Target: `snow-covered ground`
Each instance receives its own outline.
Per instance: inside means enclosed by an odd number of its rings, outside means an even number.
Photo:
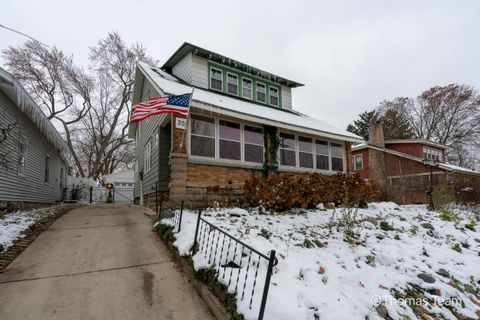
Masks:
[[[259,215],[253,209],[250,213],[242,209],[210,209],[204,215],[205,219],[267,255],[271,249],[276,250],[279,262],[274,270],[264,320],[311,319],[380,319],[389,317],[393,319],[420,319],[421,308],[433,319],[463,319],[460,315],[472,319],[480,319],[479,287],[480,281],[480,232],[477,222],[480,215],[467,208],[455,208],[441,212],[429,212],[423,205],[398,206],[392,203],[373,203],[366,209],[350,210],[338,208],[334,210],[297,211],[287,215]],[[183,216],[182,231],[175,235],[177,239],[174,244],[182,255],[190,255],[193,244],[197,214],[186,211]],[[257,319],[259,304],[255,302],[251,311],[248,307],[248,299],[241,301],[239,292],[237,298],[238,310],[248,319]],[[230,252],[227,259],[241,265],[241,272],[246,272],[245,255]],[[255,300],[260,300],[266,266],[261,264]],[[196,269],[212,266],[205,262],[205,255],[199,252],[193,258]],[[231,272],[235,275],[239,268],[229,268],[226,259],[221,267],[216,267],[220,275]],[[252,261],[249,272],[255,272],[255,261]],[[233,286],[229,286],[228,291],[234,292]],[[222,276],[219,281],[226,283]]]
[[[47,217],[54,215],[57,209],[65,205],[64,204],[55,206],[25,211],[18,211],[7,214],[0,220],[0,252],[2,252],[1,248],[6,250],[13,245],[14,241],[20,238],[23,238],[23,232],[39,221]]]

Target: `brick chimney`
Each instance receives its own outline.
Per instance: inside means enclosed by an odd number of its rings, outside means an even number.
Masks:
[[[385,156],[384,152],[373,148],[369,148],[368,172],[369,178],[375,181],[379,190],[382,194],[384,196],[388,194],[387,185],[385,166]],[[383,131],[383,126],[381,122],[377,121],[369,126],[369,139],[367,144],[378,148],[385,149],[385,143]]]
[[[385,148],[385,143],[383,131],[383,125],[380,121],[376,121],[376,122],[370,125],[369,128],[369,137],[368,144],[371,145],[381,148]]]

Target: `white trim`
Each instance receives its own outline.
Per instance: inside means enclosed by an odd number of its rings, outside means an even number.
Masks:
[[[255,101],[258,102],[262,103],[267,104],[268,100],[268,96],[267,87],[266,83],[260,82],[261,81],[256,81],[255,84]],[[265,100],[263,101],[259,100],[258,97],[258,92],[257,88],[259,85],[264,87],[265,89]]]
[[[278,87],[270,86],[268,86],[268,103],[270,106],[279,107],[280,101],[280,95]],[[277,104],[273,104],[271,103],[271,99],[270,90],[272,89],[276,90],[277,96]]]
[[[18,152],[19,151],[17,159],[17,175],[21,177],[26,177],[27,173],[27,169],[28,153],[28,140],[26,136],[25,135],[21,134],[19,138],[19,140],[17,146],[19,148]],[[20,139],[23,139],[25,144],[25,153],[24,157],[25,157],[23,169],[23,173],[20,173],[20,167],[21,167],[19,163],[20,151],[21,153],[19,146],[20,148]]]
[[[226,75],[226,93],[235,96],[239,96],[239,87],[240,89],[239,82],[239,76],[236,74],[229,72],[227,72]],[[235,94],[229,92],[229,75],[234,76],[236,79],[236,85],[237,89]]]
[[[253,79],[247,77],[243,77],[242,75],[241,80],[241,97],[249,100],[253,100],[253,94],[254,90],[253,85],[254,87],[254,83]],[[250,89],[250,97],[244,96],[243,91],[244,86],[243,85],[243,81],[246,80],[250,81],[251,86]]]
[[[214,157],[209,157],[196,155],[192,155],[191,150],[192,147],[191,138],[192,135],[191,130],[192,127],[191,122],[192,117],[189,117],[188,132],[187,140],[188,142],[188,146],[187,151],[188,157],[200,161],[206,162],[232,164],[254,166],[252,167],[262,166],[263,162],[261,163],[257,162],[245,161],[245,156],[244,147],[245,143],[244,136],[244,127],[249,126],[253,128],[262,129],[263,134],[263,128],[253,125],[247,124],[242,122],[224,118],[218,117],[207,116],[200,114],[192,113],[193,116],[197,115],[203,117],[214,119],[215,131],[215,136],[206,136],[195,134],[193,136],[199,136],[214,139],[215,143],[215,148]],[[220,140],[232,141],[235,142],[240,143],[240,160],[232,159],[228,159],[220,158]],[[220,129],[219,122],[224,121],[241,125],[240,126],[240,140],[220,139],[220,135],[219,131]],[[246,144],[261,146],[262,148],[262,160],[264,160],[264,155],[265,149],[263,144],[248,143]]]
[[[224,85],[223,70],[220,69],[212,66],[210,66],[209,69],[208,79],[209,83],[209,89],[220,92],[223,92]],[[212,70],[219,71],[221,75],[221,84],[222,82],[221,88],[220,90],[212,87]]]
[[[352,156],[353,164],[352,162],[353,170],[356,171],[363,170],[364,168],[363,153],[359,154],[357,154]],[[357,168],[356,163],[356,158],[360,158],[361,160],[361,168]]]

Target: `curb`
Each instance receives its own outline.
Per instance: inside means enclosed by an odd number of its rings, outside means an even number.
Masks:
[[[211,292],[208,286],[200,281],[195,277],[193,268],[189,265],[187,261],[179,254],[170,242],[160,235],[156,234],[161,238],[163,243],[165,244],[175,260],[176,263],[187,276],[190,281],[197,290],[198,294],[210,309],[217,320],[229,320],[233,318],[231,314],[227,310],[223,303]]]

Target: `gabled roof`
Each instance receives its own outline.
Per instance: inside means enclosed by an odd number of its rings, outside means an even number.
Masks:
[[[167,72],[171,72],[173,67],[189,53],[191,52],[196,55],[228,66],[233,67],[242,71],[268,80],[276,82],[289,87],[297,87],[304,86],[303,84],[287,79],[251,66],[214,52],[194,45],[187,42],[185,42],[165,63],[161,68]]]
[[[363,142],[362,138],[345,130],[330,125],[320,120],[295,111],[276,108],[271,108],[220,94],[199,88],[195,88],[191,105],[201,109],[262,124],[276,126],[284,129],[302,132],[309,134],[343,141],[358,142]],[[137,64],[137,72],[143,74],[147,80],[155,86],[159,92],[168,95],[178,95],[192,92],[192,88],[166,72],[143,63]],[[136,124],[132,124],[129,128],[129,136],[133,138],[135,136]],[[134,95],[134,103],[138,92],[136,87]],[[136,81],[141,78],[136,74]]]
[[[69,163],[68,157],[69,159],[70,152],[66,143],[51,122],[35,102],[16,78],[4,69],[0,68],[0,89],[26,117],[32,121],[40,132],[45,136],[48,142],[55,146],[65,163]]]
[[[419,157],[408,154],[401,152],[385,148],[383,149],[379,147],[367,144],[358,144],[353,146],[352,147],[352,151],[358,151],[369,148],[372,149],[403,158],[418,162],[423,164],[423,159]],[[447,171],[454,172],[458,172],[472,174],[480,175],[480,172],[458,166],[452,164],[444,163],[439,163],[439,168]]]
[[[420,144],[425,145],[444,150],[448,148],[446,145],[438,143],[425,139],[390,139],[392,140],[387,140],[386,139],[385,144]]]

